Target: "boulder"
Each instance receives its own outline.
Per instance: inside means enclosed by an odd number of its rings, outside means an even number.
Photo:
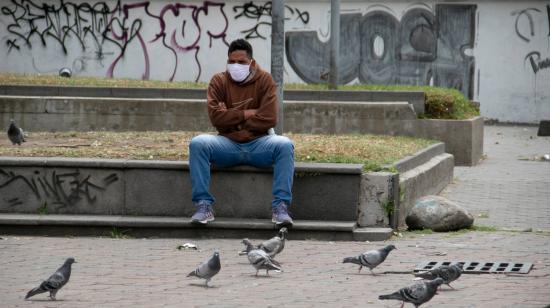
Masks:
[[[406,218],[406,222],[410,230],[411,229],[432,229],[433,231],[440,232],[452,231],[471,227],[474,221],[474,217],[464,209],[455,203],[445,198],[439,196],[429,195],[418,199]]]

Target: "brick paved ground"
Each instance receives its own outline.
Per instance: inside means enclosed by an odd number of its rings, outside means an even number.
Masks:
[[[395,301],[378,301],[377,296],[413,283],[412,276],[405,274],[383,274],[372,277],[367,270],[358,275],[356,265],[340,263],[343,257],[387,244],[381,243],[347,242],[290,241],[279,258],[286,272],[257,277],[245,257],[236,255],[240,247],[239,240],[138,239],[17,237],[4,236],[0,243],[0,295],[2,307],[189,307],[193,306],[242,307],[399,307],[400,303]],[[405,233],[405,237],[389,240],[399,249],[392,252],[385,263],[375,270],[379,273],[387,271],[411,271],[418,262],[428,260],[501,261],[532,262],[536,265],[529,275],[506,276],[502,274],[464,275],[453,286],[458,290],[443,289],[426,307],[543,307],[550,303],[550,234],[544,233],[498,232],[471,232],[460,234],[421,234]],[[45,295],[36,295],[32,301],[23,301],[25,293],[54,271],[69,256],[74,256],[78,263],[74,265],[71,281],[58,295],[58,302],[50,302]],[[203,260],[210,256],[215,248],[220,250],[222,269],[212,282],[212,288],[204,288],[201,281],[185,276]],[[196,242],[202,251],[179,251],[175,246],[187,241]]]
[[[454,171],[455,179],[441,194],[463,206],[477,216],[476,224],[489,225],[505,228],[522,230],[530,228],[550,231],[550,161],[532,161],[524,159],[550,154],[550,137],[537,137],[537,127],[513,126],[485,126],[485,133],[484,152],[487,158],[478,165],[473,167],[456,167]]]

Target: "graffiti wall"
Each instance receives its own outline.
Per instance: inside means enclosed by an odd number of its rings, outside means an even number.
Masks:
[[[472,99],[480,101],[482,114],[502,121],[531,122],[550,118],[550,1],[523,1],[413,2],[341,1],[341,15],[339,72],[342,83],[435,85],[456,88]],[[7,0],[0,3],[0,72],[36,74],[57,74],[61,68],[70,68],[74,75],[163,80],[208,81],[213,74],[225,68],[227,44],[232,40],[243,36],[254,46],[254,56],[260,65],[269,70],[270,64],[271,2],[267,1],[103,0]],[[286,35],[285,82],[300,83],[323,83],[328,79],[330,37],[330,1],[287,1],[285,5],[285,29]]]

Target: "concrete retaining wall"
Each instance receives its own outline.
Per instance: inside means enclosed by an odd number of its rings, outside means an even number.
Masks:
[[[142,88],[93,87],[73,86],[36,86],[14,85],[2,85],[0,88],[0,95],[21,96],[53,96],[86,97],[129,98],[150,98],[157,99],[161,98],[180,99],[206,99],[206,89]],[[285,90],[283,96],[286,101],[331,101],[364,102],[407,102],[413,105],[414,111],[418,114],[424,113],[425,107],[425,94],[421,91],[344,91],[340,90],[334,91],[300,90]]]
[[[212,131],[205,109],[205,101],[196,99],[158,99],[74,97],[0,96],[0,126],[7,127],[10,118],[14,118],[26,131],[103,130],[177,130]],[[453,154],[457,165],[476,165],[483,153],[483,117],[478,117],[468,120],[434,120],[418,119],[411,104],[404,102],[388,102],[380,103],[309,101],[285,101],[284,128],[285,132],[338,134],[351,133],[362,133],[410,136],[445,141],[447,152]]]
[[[191,201],[191,188],[187,162],[86,159],[0,157],[0,213],[143,216],[181,217],[186,220],[192,215],[195,209]],[[428,194],[438,193],[451,181],[453,166],[452,155],[444,153],[444,145],[440,143],[401,161],[402,177],[396,173],[383,172],[363,173],[361,164],[297,163],[293,189],[294,198],[291,210],[295,219],[305,221],[337,221],[357,223],[357,227],[403,227],[409,200]],[[272,171],[245,166],[224,169],[213,169],[211,191],[217,199],[215,208],[217,217],[245,219],[270,219]],[[405,205],[400,205],[400,190],[406,193]],[[393,210],[391,214],[387,211],[389,205]]]
[[[190,217],[195,209],[191,201],[191,186],[187,162],[106,160],[100,159],[24,158],[14,158],[0,157],[0,212],[36,214],[40,212],[54,214],[160,216]],[[346,164],[323,164],[297,163],[293,190],[294,198],[291,210],[296,219],[313,220],[355,221],[357,210],[362,170],[362,165]],[[271,192],[272,170],[242,166],[228,169],[213,169],[211,191],[217,199],[216,217],[271,219]]]

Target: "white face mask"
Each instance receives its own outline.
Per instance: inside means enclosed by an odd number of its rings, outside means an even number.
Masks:
[[[227,70],[230,74],[232,79],[237,82],[241,82],[245,80],[248,76],[250,73],[250,65],[246,65],[235,63],[233,64],[227,64]]]

